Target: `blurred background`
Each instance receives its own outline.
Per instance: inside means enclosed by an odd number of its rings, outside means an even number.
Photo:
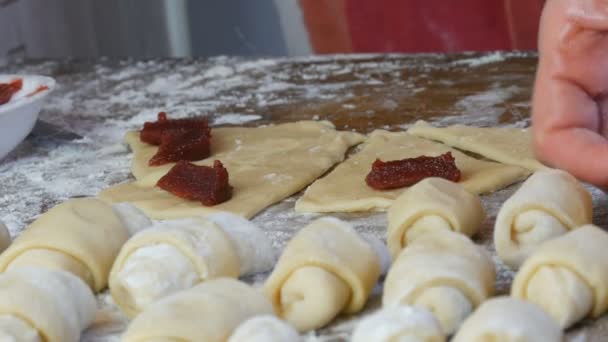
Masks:
[[[0,60],[5,62],[11,58],[77,57],[82,58],[105,56],[116,57],[196,57],[222,55],[261,56],[293,56],[330,53],[403,52],[447,52],[509,50],[535,50],[538,24],[544,0],[191,0],[0,0]]]

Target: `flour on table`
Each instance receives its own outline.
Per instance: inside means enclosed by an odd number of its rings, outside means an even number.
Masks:
[[[29,138],[8,157],[0,162],[0,217],[15,236],[40,213],[70,197],[97,194],[102,188],[129,180],[130,153],[121,144],[125,131],[139,128],[146,121],[154,121],[159,111],[165,111],[175,118],[196,116],[209,117],[211,122],[223,113],[239,113],[246,115],[277,113],[287,106],[306,108],[313,102],[325,106],[325,101],[339,99],[343,104],[335,109],[370,109],[358,99],[361,93],[354,91],[381,76],[386,85],[398,86],[419,102],[424,100],[425,92],[433,84],[443,86],[446,92],[479,81],[474,75],[460,79],[434,79],[426,77],[425,70],[443,70],[456,62],[465,71],[469,66],[491,68],[499,65],[501,57],[507,60],[520,58],[521,53],[501,53],[479,58],[470,55],[456,59],[440,55],[426,55],[425,59],[395,54],[321,55],[271,60],[249,61],[232,57],[218,57],[202,60],[153,60],[147,61],[117,60],[101,60],[95,65],[72,61],[18,62],[0,67],[3,73],[21,73],[51,75],[57,79],[57,85],[40,114],[40,119],[87,138],[75,141],[67,141],[51,136]],[[500,102],[507,98],[512,104],[511,112],[521,112],[522,117],[507,121],[518,127],[528,127],[529,99],[525,95],[529,79],[520,75],[516,83],[520,88],[510,88],[499,82],[488,89],[485,85],[476,92],[461,96],[458,115],[442,118],[445,113],[428,120],[440,126],[460,123],[481,126],[498,125],[500,116],[507,111]],[[297,194],[269,208],[253,218],[253,222],[265,232],[274,248],[280,251],[297,231],[320,216],[316,214],[297,214],[292,211]],[[128,322],[111,301],[108,293],[102,293],[98,299],[98,321],[82,337],[83,342],[101,342],[118,341]],[[377,293],[360,316],[340,318],[326,328],[308,335],[310,341],[347,341],[356,321],[380,307]],[[475,240],[494,254],[491,241],[493,220],[500,205],[517,189],[517,185],[482,197],[489,218]],[[383,239],[387,223],[385,213],[366,214],[339,214],[335,216],[352,223],[357,230]],[[588,342],[604,341],[608,325],[607,316],[569,333],[568,337],[577,342],[584,336]],[[594,197],[597,225],[608,226],[608,200],[600,190],[590,187]],[[496,258],[499,293],[508,292],[513,274]],[[314,107],[312,112],[300,113],[298,119],[309,119],[313,113],[332,114],[327,107]],[[246,279],[259,287],[264,281],[267,274],[261,273]],[[383,85],[374,85],[365,95],[372,95]],[[392,97],[386,96],[375,104],[376,108]],[[419,109],[413,108],[409,115],[418,115]],[[256,93],[262,87],[273,91]],[[392,124],[391,129],[400,129],[399,124]],[[342,75],[349,75],[347,82]]]
[[[475,67],[488,64],[500,62],[505,60],[506,58],[505,54],[501,52],[495,52],[495,53],[484,55],[480,57],[476,58],[471,58],[458,60],[453,63],[459,65],[465,65],[471,67]]]
[[[203,73],[203,77],[206,78],[218,78],[231,76],[234,74],[234,70],[232,68],[222,65],[218,65],[207,70]]]
[[[232,124],[242,124],[262,119],[262,116],[258,115],[241,114],[231,113],[222,114],[213,121],[213,125]]]

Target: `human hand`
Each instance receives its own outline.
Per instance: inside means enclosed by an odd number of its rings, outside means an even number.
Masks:
[[[533,132],[535,149],[539,159],[551,166],[564,169],[580,179],[608,189],[608,0],[548,0],[543,12],[539,37],[539,62],[534,89],[532,109]]]

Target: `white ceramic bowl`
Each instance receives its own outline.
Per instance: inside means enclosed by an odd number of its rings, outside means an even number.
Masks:
[[[32,130],[37,120],[39,112],[47,97],[55,86],[55,80],[49,77],[33,75],[0,75],[0,83],[6,83],[18,78],[23,79],[23,87],[19,92],[15,93],[9,102],[0,106],[0,159],[4,158],[7,154],[13,150],[19,143],[23,141]],[[46,86],[48,89],[32,95],[40,86]]]

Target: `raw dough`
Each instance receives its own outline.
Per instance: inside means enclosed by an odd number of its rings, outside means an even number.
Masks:
[[[7,342],[43,342],[40,335],[37,330],[24,320],[9,314],[2,314],[0,317],[0,341]]]
[[[160,243],[138,248],[130,255],[120,270],[110,275],[110,287],[114,301],[126,315],[132,318],[142,310],[159,299],[184,289],[188,289],[199,283],[201,279],[193,262],[175,247],[166,243]]]
[[[279,319],[275,316],[267,315],[254,317],[248,320],[239,326],[234,332],[228,341],[229,342],[298,342],[302,340],[295,329],[287,323]]]
[[[548,169],[536,159],[533,148],[531,132],[527,129],[511,128],[505,127],[487,128],[483,128],[460,125],[455,125],[443,128],[437,128],[424,121],[419,121],[414,125],[408,129],[407,133],[417,136],[438,141],[461,150],[472,152],[494,161],[509,165],[513,165],[522,167],[532,171]]]
[[[239,276],[239,258],[235,246],[228,235],[212,221],[201,218],[193,218],[165,222],[138,233],[125,244],[115,262],[110,274],[110,289],[115,302],[127,316],[133,317],[148,306],[162,298],[188,288],[197,283],[214,278]],[[158,258],[165,258],[162,262]]]
[[[514,269],[518,268],[524,261],[542,242],[562,235],[570,230],[592,222],[592,213],[593,207],[591,195],[572,175],[560,170],[537,171],[504,203],[499,212],[496,220],[494,232],[494,241],[498,255],[506,265]]]
[[[132,321],[126,332],[122,337],[122,342],[161,341],[190,341],[225,342],[236,328],[243,322],[255,316],[273,314],[272,306],[266,297],[260,292],[244,283],[233,279],[223,278],[204,282],[192,288],[167,297],[153,304]]]
[[[10,233],[8,229],[5,224],[1,221],[0,222],[0,253],[1,253],[9,246],[11,242]]]
[[[366,302],[379,277],[381,267],[379,258],[366,241],[360,237],[349,224],[334,218],[322,218],[316,220],[298,232],[286,246],[277,265],[265,284],[265,291],[272,302],[278,315],[296,327],[299,331],[303,331],[320,328],[328,323],[340,313],[355,313],[360,311]]]
[[[436,318],[427,309],[405,306],[400,306],[381,310],[365,318],[358,324],[353,333],[351,342],[423,342],[444,342],[446,339]]]
[[[90,325],[95,317],[96,307],[95,297],[87,285],[78,278],[67,272],[47,270],[43,268],[23,267],[0,274],[0,336],[11,336],[14,341],[34,341],[38,340],[52,342],[78,342],[82,331]]]
[[[52,249],[40,248],[35,248],[33,249],[27,250],[17,256],[11,261],[6,270],[10,270],[26,266],[30,266],[43,268],[51,270],[64,271],[69,272],[83,280],[93,289],[94,283],[94,278],[88,266],[78,259],[67,254],[65,252]]]
[[[247,276],[265,272],[271,271],[275,264],[278,255],[269,238],[261,229],[250,221],[242,217],[226,212],[218,212],[205,217],[220,227],[231,239],[235,246],[240,262],[240,276]]]
[[[384,307],[393,307],[403,305],[410,305],[423,307],[429,309],[439,321],[442,327],[442,331],[448,335],[454,333],[467,316],[480,304],[494,293],[495,273],[494,264],[489,254],[481,247],[477,246],[466,236],[448,230],[435,233],[428,233],[417,239],[400,253],[387,274],[382,301]]]
[[[406,188],[387,191],[377,191],[368,186],[365,182],[365,177],[369,172],[376,157],[386,161],[417,157],[422,155],[429,156],[437,156],[450,151],[456,159],[456,163],[462,174],[461,184],[469,191],[473,193],[489,193],[507,186],[526,177],[530,173],[522,168],[474,159],[444,145],[403,133],[394,133],[376,129],[371,135],[362,150],[337,167],[329,174],[313,183],[296,203],[295,209],[299,212],[349,212],[387,209],[399,195],[404,192]]]
[[[372,248],[379,259],[381,265],[380,270],[381,275],[385,275],[390,267],[392,260],[390,253],[385,243],[375,236],[370,233],[361,233],[360,235],[368,244]]]
[[[428,178],[407,189],[402,195],[397,198],[388,210],[388,223],[387,243],[394,260],[403,248],[417,238],[430,231],[451,230],[470,236],[474,235],[480,228],[486,216],[479,197],[468,192],[459,184],[440,178]]]
[[[562,342],[563,334],[560,328],[553,319],[537,306],[528,302],[508,297],[497,297],[484,302],[464,323],[454,338],[452,342],[485,342],[490,341],[513,342]]]
[[[55,269],[63,269],[67,271],[72,271],[90,286],[96,292],[103,290],[107,285],[107,279],[114,260],[123,244],[128,240],[129,233],[112,207],[99,200],[91,198],[69,200],[56,206],[42,215],[27,228],[0,257],[0,271],[4,271],[21,256],[20,265],[45,266]]]
[[[112,206],[116,213],[119,217],[124,225],[130,233],[130,236],[134,235],[140,231],[149,227],[152,226],[152,222],[140,209],[127,202],[122,203],[117,203]]]
[[[156,183],[174,164],[169,164],[158,167],[149,167],[147,163],[151,156],[156,153],[158,147],[141,143],[138,132],[127,133],[126,139],[134,153],[132,171],[137,180],[136,182],[117,185],[103,191],[99,196],[108,202],[131,202],[152,218],[159,219],[179,218],[197,216],[219,211],[226,211],[250,218],[263,209],[297,192],[315,180],[335,164],[342,161],[348,148],[363,141],[364,136],[351,132],[338,132],[330,122],[303,121],[299,122],[254,128],[217,128],[212,131],[212,157],[195,163],[199,165],[211,165],[214,160],[220,160],[228,170],[231,184],[234,188],[232,200],[212,207],[203,206],[200,202],[184,200],[156,187]]]
[[[588,225],[572,231],[560,237],[542,244],[524,263],[515,278],[512,287],[512,295],[519,298],[538,304],[558,322],[562,328],[566,328],[586,317],[596,318],[608,311],[608,233],[597,227]]]

